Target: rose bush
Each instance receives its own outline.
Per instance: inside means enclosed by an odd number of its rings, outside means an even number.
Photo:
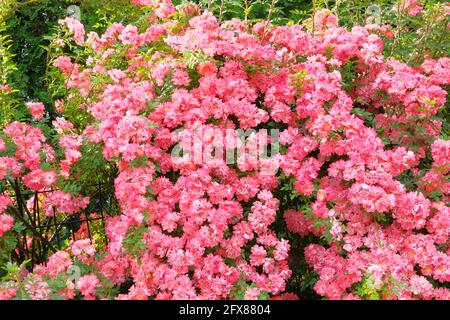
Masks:
[[[0,284],[0,298],[171,299],[247,299],[292,298],[286,286],[295,271],[291,257],[298,254],[288,241],[294,237],[308,239],[303,258],[319,277],[313,288],[318,295],[333,299],[450,299],[449,199],[450,143],[440,137],[442,124],[435,116],[446,103],[446,92],[442,86],[450,84],[450,58],[428,59],[418,68],[383,56],[382,26],[369,25],[348,30],[338,26],[338,18],[326,9],[315,13],[313,33],[298,25],[276,27],[265,21],[250,26],[237,18],[220,24],[214,16],[191,5],[176,9],[169,0],[132,1],[153,9],[143,26],[112,24],[103,35],[85,32],[82,24],[70,17],[61,21],[61,34],[73,34],[73,41],[61,36],[53,40],[59,54],[52,63],[64,75],[67,97],[56,104],[60,116],[52,123],[58,135],[57,143],[48,140],[38,124],[45,115],[43,105],[37,102],[27,105],[34,120],[30,123],[12,122],[4,128],[0,140],[0,178],[7,185],[18,181],[32,191],[59,189],[69,181],[77,181],[79,162],[88,156],[85,145],[100,145],[105,165],[117,167],[114,186],[121,213],[106,220],[107,246],[98,247],[88,239],[71,242],[67,249],[55,252],[46,262],[27,272],[16,270]],[[37,198],[45,213],[73,214],[87,207],[90,198],[63,190]],[[15,202],[7,192],[0,197],[0,236],[13,231],[14,220],[8,212]],[[280,129],[279,150],[266,158],[257,158],[272,142],[266,132]],[[69,40],[81,47],[77,58],[63,55]],[[233,152],[234,162],[213,153],[220,147]],[[238,130],[256,129],[246,139],[226,134]],[[177,147],[194,151],[181,159],[173,154]],[[256,153],[242,158],[240,150],[256,149]],[[279,224],[286,226],[287,232],[277,232]],[[191,143],[200,134],[200,145]],[[79,276],[71,274],[75,266]]]

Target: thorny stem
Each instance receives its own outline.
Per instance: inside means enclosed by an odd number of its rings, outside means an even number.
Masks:
[[[250,6],[251,0],[250,1],[250,2],[249,4],[249,0],[244,0],[245,9],[244,14],[244,21],[246,25],[248,21],[248,10]]]
[[[223,17],[225,0],[221,0],[219,15],[219,22],[221,22]]]
[[[312,17],[312,34],[314,37],[315,29],[315,20],[316,8],[316,4],[315,0],[313,0]]]
[[[270,23],[275,5],[277,4],[278,0],[272,0],[269,10],[267,20],[267,25],[264,26],[264,33],[261,40],[262,44],[265,40],[265,38],[267,34],[268,30],[267,28],[269,23]]]
[[[277,0],[272,0],[271,5],[269,9],[268,17],[267,19],[269,23],[272,17],[273,11],[277,2],[279,1]]]

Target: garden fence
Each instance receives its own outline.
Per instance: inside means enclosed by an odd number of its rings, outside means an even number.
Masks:
[[[18,231],[17,246],[16,250],[12,252],[11,260],[21,263],[25,261],[29,261],[27,266],[32,268],[37,264],[44,263],[52,253],[65,248],[69,242],[88,238],[95,241],[98,245],[107,244],[107,238],[105,234],[105,215],[113,215],[115,203],[112,187],[100,183],[95,185],[83,186],[89,190],[90,204],[83,210],[74,214],[69,215],[65,214],[57,214],[53,206],[53,215],[44,215],[40,201],[43,194],[55,192],[55,189],[44,191],[34,192],[22,190],[17,180],[10,184],[13,188],[9,195],[15,199],[15,205],[9,208],[9,212],[14,218],[16,222],[20,222],[21,228],[15,230]],[[0,189],[0,194],[5,191]],[[29,202],[31,198],[32,204]]]

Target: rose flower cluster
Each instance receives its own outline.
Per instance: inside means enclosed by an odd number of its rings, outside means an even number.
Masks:
[[[264,21],[250,26],[237,18],[222,24],[210,13],[191,6],[175,9],[170,1],[133,1],[153,9],[146,28],[114,23],[103,34],[87,33],[79,22],[69,17],[59,23],[89,55],[83,62],[61,55],[52,63],[63,74],[69,95],[57,105],[60,116],[53,123],[60,143],[50,144],[37,125],[13,122],[4,129],[4,139],[0,140],[0,179],[20,179],[26,188],[36,191],[50,190],[72,177],[72,167],[85,156],[80,149],[86,143],[100,145],[104,159],[118,168],[113,190],[122,214],[106,219],[107,246],[99,249],[88,239],[71,242],[67,249],[55,253],[20,280],[0,284],[0,299],[14,299],[19,293],[33,299],[49,299],[54,297],[94,299],[236,299],[236,288],[243,288],[241,299],[292,298],[285,288],[292,274],[288,257],[297,254],[286,237],[274,232],[273,223],[284,223],[292,236],[316,239],[305,247],[303,259],[318,276],[314,291],[329,299],[365,299],[375,295],[381,299],[449,299],[450,263],[450,215],[449,202],[450,142],[440,138],[442,123],[434,117],[447,100],[443,85],[450,84],[450,58],[428,59],[417,68],[383,56],[382,27],[374,25],[344,30],[330,11],[322,10],[314,16],[314,31],[299,25],[275,27]],[[47,215],[55,213],[75,214],[87,207],[90,198],[60,191],[46,194],[38,199]],[[279,129],[279,153],[258,161],[238,155],[263,135],[261,129]],[[199,126],[206,128],[196,148],[201,158],[180,160],[172,154],[181,136],[189,143]],[[286,207],[276,195],[285,179],[292,179],[292,192],[308,205]],[[13,217],[6,212],[15,202],[8,194],[0,196],[0,236],[14,226]],[[77,111],[93,120],[81,127],[70,122],[64,113],[66,106],[77,103]],[[238,154],[232,164],[223,156],[210,161],[201,159],[219,144]],[[226,131],[256,130],[246,141],[228,141]],[[36,124],[46,112],[39,102],[28,104]],[[415,177],[414,184],[406,186],[400,178],[407,174]],[[73,266],[83,266],[78,277],[72,275]],[[126,290],[117,290],[126,282],[130,283]],[[54,153],[63,154],[61,161]]]

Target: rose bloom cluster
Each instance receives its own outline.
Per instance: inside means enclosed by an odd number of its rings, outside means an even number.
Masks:
[[[293,298],[285,289],[291,274],[288,259],[292,251],[288,240],[278,237],[271,225],[280,218],[291,233],[303,237],[311,234],[328,240],[307,245],[304,254],[306,261],[319,277],[314,289],[319,295],[332,299],[365,299],[359,288],[367,285],[383,299],[449,299],[450,291],[444,285],[450,281],[450,216],[449,201],[450,142],[439,138],[442,123],[434,118],[446,101],[446,92],[441,85],[450,84],[450,58],[427,59],[423,65],[415,68],[382,56],[383,44],[378,26],[355,27],[350,31],[337,26],[337,17],[325,9],[316,14],[314,34],[298,25],[274,27],[266,22],[250,26],[236,18],[221,25],[208,11],[200,15],[195,7],[180,8],[180,15],[191,15],[188,22],[169,18],[175,9],[169,1],[133,1],[153,9],[152,23],[146,30],[115,23],[102,35],[84,32],[79,23],[68,18],[61,22],[91,54],[85,65],[64,56],[58,57],[53,63],[65,76],[70,95],[59,107],[60,112],[80,95],[87,102],[78,106],[80,112],[88,113],[94,121],[78,131],[62,116],[53,124],[60,137],[58,146],[49,146],[39,128],[15,122],[4,128],[5,139],[16,146],[14,155],[0,157],[0,179],[10,176],[21,179],[28,189],[40,191],[57,186],[59,179],[69,179],[73,165],[83,156],[79,150],[84,141],[101,145],[104,158],[116,165],[115,194],[122,213],[105,221],[108,243],[99,256],[89,240],[74,241],[67,250],[57,252],[26,276],[28,295],[34,299],[48,299],[55,296],[91,299],[229,299],[239,282],[248,284],[244,298],[257,299],[263,293],[275,298]],[[281,154],[271,160],[279,162],[279,172],[263,170],[261,163],[216,161],[212,162],[177,162],[171,155],[178,128],[190,135],[199,123],[220,132],[230,129],[280,128]],[[49,216],[53,207],[58,212],[72,214],[86,207],[90,199],[60,191],[39,199]],[[280,213],[280,200],[275,197],[282,176],[294,178],[294,191],[310,203],[303,211],[295,207]],[[4,213],[13,202],[7,195],[0,198],[0,236],[13,226],[12,218]],[[9,282],[0,289],[0,298],[14,298],[19,284]],[[79,263],[91,266],[78,278],[68,277],[71,266]],[[405,186],[399,177],[407,172],[418,178],[413,188]],[[132,285],[125,292],[117,293],[111,289],[131,280]],[[30,108],[38,120],[43,114],[40,105],[31,103]],[[56,291],[48,285],[55,279],[63,280],[64,286]],[[56,161],[54,148],[63,149],[64,160]],[[424,172],[420,162],[431,156],[432,162]],[[372,122],[356,111],[361,109],[374,115]],[[51,164],[52,170],[41,170],[42,164]],[[125,64],[112,63],[119,55]],[[203,148],[209,149],[209,141],[203,140]]]

